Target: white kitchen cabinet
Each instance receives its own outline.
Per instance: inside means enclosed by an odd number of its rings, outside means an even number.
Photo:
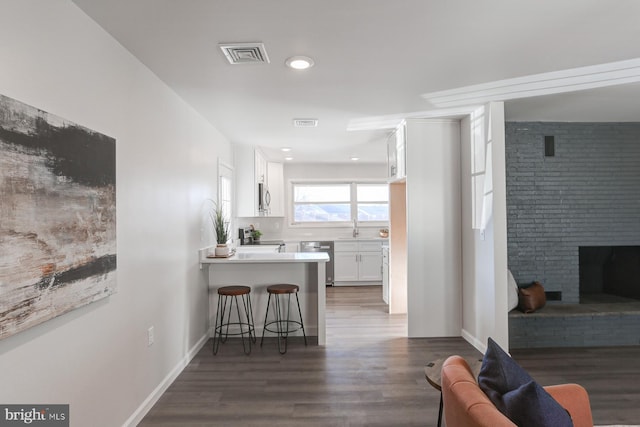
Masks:
[[[373,282],[381,282],[382,278],[382,254],[381,252],[382,240],[350,240],[340,241],[334,241],[334,275],[335,279],[334,284],[338,286],[343,285],[369,285]]]
[[[357,262],[358,253],[350,251],[346,252],[336,252],[334,248],[334,282],[345,281],[359,281],[358,266],[358,260]]]
[[[359,257],[358,271],[359,275],[359,280],[366,281],[382,281],[382,257],[380,249],[376,252],[360,252]]]
[[[267,184],[267,161],[259,150],[254,149],[254,161],[255,177],[256,183],[260,183]]]
[[[389,250],[388,246],[383,246],[382,251],[382,275],[383,297],[383,301],[387,304],[389,304]]]
[[[279,217],[283,217],[285,213],[284,202],[284,178],[283,163],[267,162],[267,173],[266,177],[267,183],[267,188],[271,197],[271,201],[269,209],[268,216]]]
[[[397,153],[395,136],[395,132],[387,139],[387,160],[388,168],[387,175],[390,180],[396,179],[397,171]]]
[[[236,175],[236,211],[238,217],[279,216],[284,216],[284,190],[283,167],[282,163],[268,162],[260,150],[250,146],[235,144],[234,149],[234,164]],[[259,184],[263,184],[263,193],[269,192],[268,199],[270,199],[269,209],[259,210]]]
[[[389,138],[387,142],[388,164],[388,176],[391,181],[399,180],[406,177],[406,135],[405,122],[399,125]]]

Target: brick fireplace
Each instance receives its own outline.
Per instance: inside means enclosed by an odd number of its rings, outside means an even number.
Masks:
[[[507,214],[508,234],[508,264],[518,284],[539,280],[548,291],[555,291],[560,298],[560,303],[578,303],[580,299],[580,274],[579,257],[580,247],[611,246],[640,246],[640,123],[569,123],[547,122],[508,122],[506,126]],[[550,140],[555,150],[544,153]]]
[[[640,345],[640,301],[624,302],[626,298],[640,298],[640,265],[638,251],[640,244],[640,123],[570,123],[548,122],[508,122],[506,126],[506,144],[508,265],[519,285],[538,280],[558,301],[549,301],[544,309],[531,315],[513,312],[509,316],[510,347],[514,348],[533,347],[624,345]],[[615,304],[580,304],[581,299],[594,303],[593,296],[616,292]],[[587,266],[584,259],[596,260],[601,264]],[[593,278],[607,276],[609,285]],[[611,272],[612,267],[619,267],[623,272]],[[632,293],[630,287],[638,289]]]

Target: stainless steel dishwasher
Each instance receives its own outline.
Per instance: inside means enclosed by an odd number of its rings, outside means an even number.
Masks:
[[[301,241],[300,244],[300,252],[326,252],[329,256],[329,260],[326,264],[326,286],[333,286],[334,280],[334,241]]]

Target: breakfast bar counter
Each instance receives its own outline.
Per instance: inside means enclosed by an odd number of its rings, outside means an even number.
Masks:
[[[297,284],[300,288],[298,295],[308,336],[318,335],[318,345],[326,345],[325,314],[326,293],[325,278],[325,263],[330,260],[327,253],[300,253],[240,252],[226,258],[207,257],[208,249],[202,249],[199,254],[200,266],[208,268],[209,290],[209,311],[210,325],[214,324],[218,297],[216,291],[218,287],[232,285],[242,285],[252,287],[251,295],[256,332],[259,337],[262,332],[268,297],[266,289],[269,285],[283,283]]]
[[[289,253],[267,252],[240,252],[228,257],[205,257],[200,259],[202,264],[226,264],[279,263],[308,263],[327,262],[329,258],[327,253],[301,253],[297,252]]]

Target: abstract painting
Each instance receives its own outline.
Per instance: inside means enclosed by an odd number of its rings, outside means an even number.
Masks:
[[[113,294],[116,289],[116,196],[115,139],[91,130],[13,99],[0,95],[0,340],[60,315]]]

